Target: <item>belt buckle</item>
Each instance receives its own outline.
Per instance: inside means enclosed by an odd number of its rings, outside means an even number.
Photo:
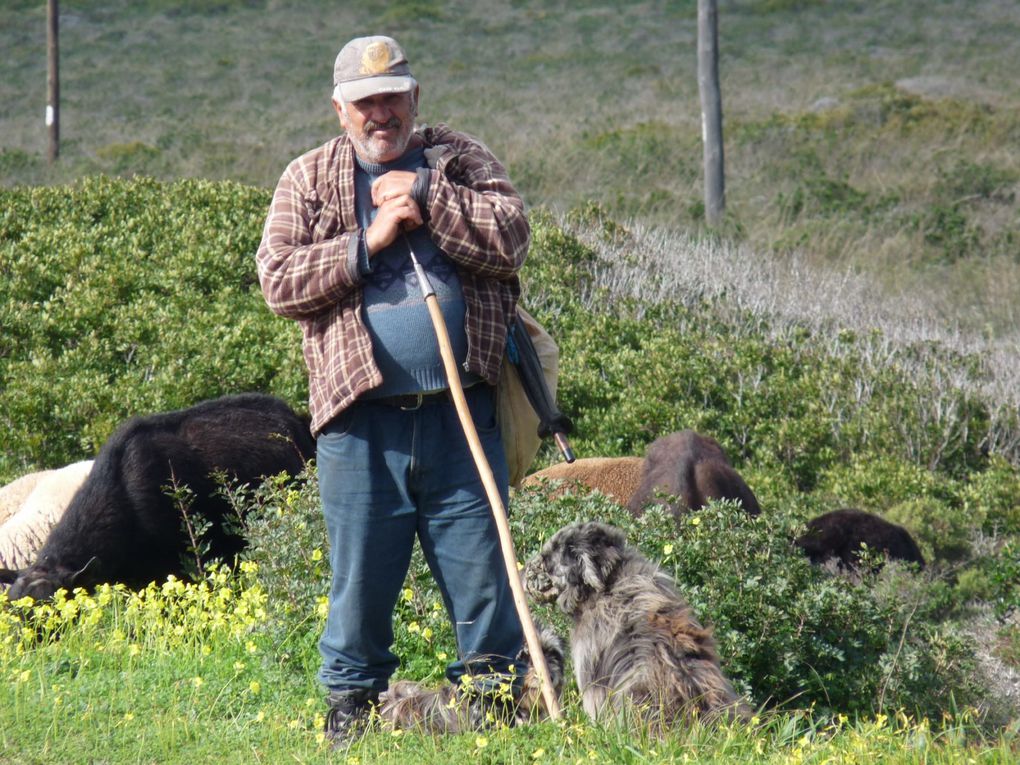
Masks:
[[[409,395],[415,396],[416,400],[414,406],[400,406],[399,408],[404,411],[414,411],[421,408],[424,400],[424,392],[417,392],[419,393]]]

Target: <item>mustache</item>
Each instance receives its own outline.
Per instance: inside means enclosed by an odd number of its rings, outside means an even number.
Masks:
[[[369,133],[381,129],[399,129],[402,125],[402,121],[397,117],[393,117],[384,123],[376,122],[372,120],[368,120],[364,125],[364,132]]]

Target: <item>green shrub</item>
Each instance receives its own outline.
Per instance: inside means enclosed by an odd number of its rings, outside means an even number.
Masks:
[[[233,506],[243,518],[245,534],[250,546],[243,557],[258,564],[258,576],[268,596],[268,606],[278,619],[277,625],[287,632],[307,620],[314,622],[326,615],[322,608],[329,584],[328,550],[313,463],[293,482],[282,476],[266,482],[255,490],[231,493]]]
[[[518,554],[531,553],[560,526],[583,519],[615,523],[627,532],[629,541],[674,574],[680,589],[702,620],[714,627],[725,671],[756,705],[810,707],[837,712],[856,712],[903,708],[934,715],[953,693],[958,700],[975,697],[969,644],[953,629],[933,621],[945,609],[946,587],[890,565],[881,576],[882,588],[872,578],[857,583],[814,567],[791,543],[799,523],[793,516],[773,511],[752,518],[734,504],[722,502],[686,516],[678,525],[668,513],[653,509],[636,521],[617,505],[597,495],[573,494],[550,500],[543,488],[520,491],[514,500],[514,534],[519,536]]]
[[[871,454],[853,455],[846,464],[834,464],[825,471],[819,485],[819,490],[836,498],[842,503],[857,506],[867,510],[883,510],[893,505],[921,497],[937,497],[948,499],[951,495],[951,483],[942,475],[926,470],[921,466],[903,459]]]
[[[971,537],[980,526],[980,518],[969,517],[965,510],[931,499],[916,499],[894,505],[882,514],[887,520],[905,527],[916,540],[926,560],[930,562],[939,561],[951,563],[960,562],[971,555]]]
[[[982,560],[982,568],[989,580],[991,589],[990,599],[998,615],[1002,617],[1020,610],[1020,540],[1014,538],[1003,544],[995,556],[990,556]]]
[[[1000,456],[993,456],[985,470],[971,474],[968,482],[961,492],[963,508],[973,517],[980,519],[984,531],[991,534],[1020,534],[1020,471]]]
[[[0,284],[5,296],[0,311],[4,331],[0,346],[0,425],[5,431],[5,451],[0,457],[0,476],[9,477],[35,466],[56,466],[93,455],[118,424],[129,416],[183,407],[218,395],[254,390],[277,394],[299,409],[305,405],[306,382],[295,323],[274,317],[266,307],[257,284],[254,258],[268,201],[268,193],[234,184],[192,181],[164,184],[145,179],[123,180],[93,178],[71,187],[0,190]]]

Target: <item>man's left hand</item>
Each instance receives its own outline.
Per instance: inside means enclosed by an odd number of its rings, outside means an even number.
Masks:
[[[378,207],[388,200],[404,195],[410,195],[416,178],[416,172],[394,170],[386,173],[375,180],[371,186],[373,206]]]

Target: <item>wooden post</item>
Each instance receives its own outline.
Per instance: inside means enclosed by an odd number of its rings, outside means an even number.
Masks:
[[[702,115],[703,159],[705,184],[704,195],[706,220],[709,225],[715,225],[721,220],[725,207],[724,162],[722,131],[722,110],[718,66],[718,15],[717,0],[698,0],[698,78]]]
[[[47,53],[48,65],[47,88],[48,92],[45,119],[48,132],[48,161],[53,162],[57,159],[59,152],[59,47],[58,39],[59,23],[58,0],[48,0],[47,9]]]

